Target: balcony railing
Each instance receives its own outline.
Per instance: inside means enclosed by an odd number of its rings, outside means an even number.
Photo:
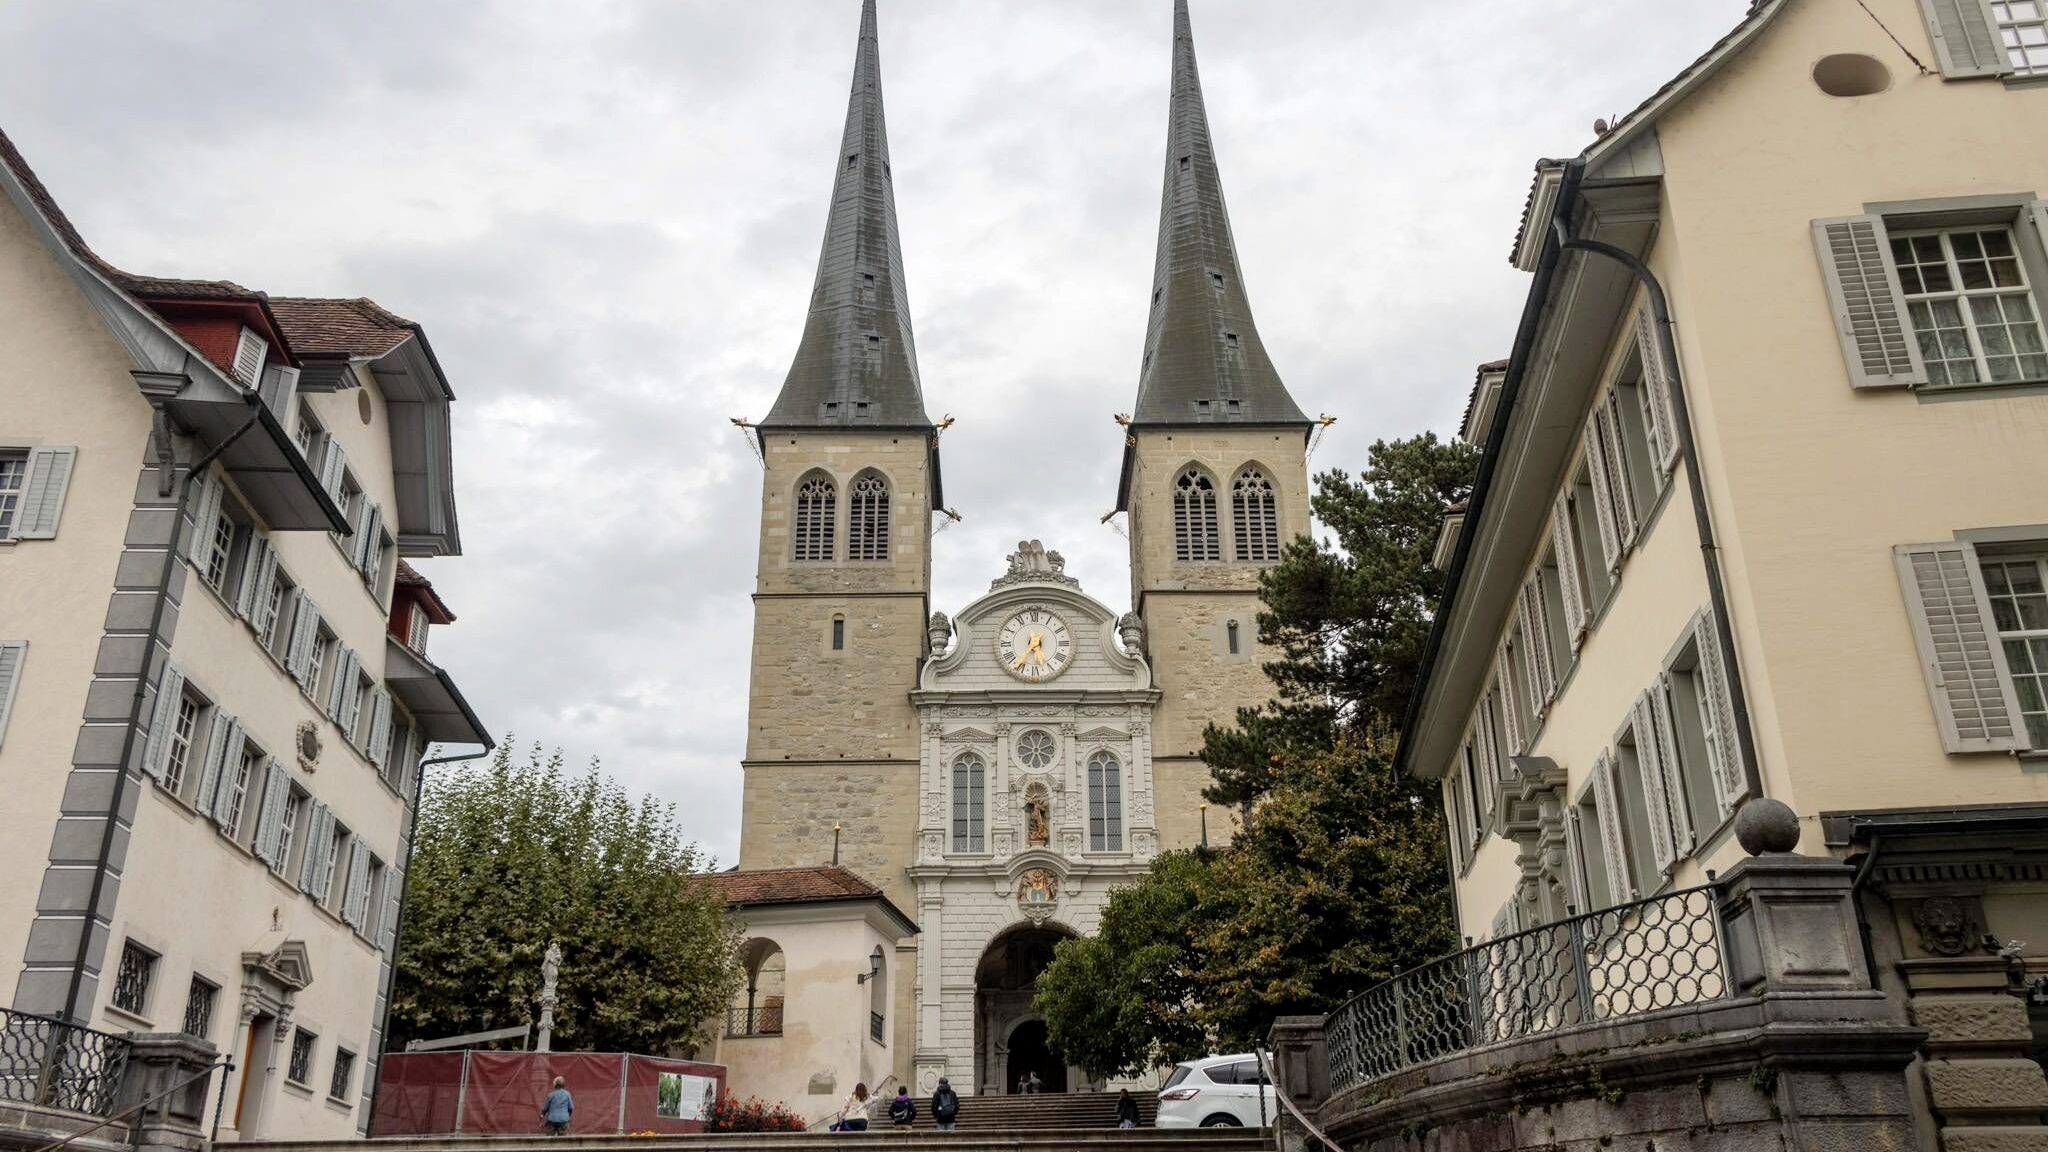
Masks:
[[[882,1013],[870,1012],[870,1038],[877,1043],[885,1043],[885,1019]]]
[[[0,1008],[0,1100],[104,1116],[111,1111],[130,1048],[126,1038],[45,1017]]]
[[[780,1004],[748,1008],[729,1008],[726,1025],[726,1036],[733,1037],[779,1035],[783,1032],[783,1009]]]
[[[1493,940],[1410,970],[1347,1001],[1326,1020],[1332,1090],[1340,1092],[1425,1062],[1477,1047],[1671,1007],[1705,1003],[1727,995],[1719,905],[1714,886],[1681,890],[1573,917]]]

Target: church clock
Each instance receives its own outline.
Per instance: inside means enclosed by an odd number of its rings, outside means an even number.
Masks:
[[[1056,614],[1041,606],[1033,605],[1020,610],[1005,621],[999,630],[996,648],[999,661],[1010,674],[1029,683],[1040,683],[1056,677],[1070,665],[1073,655],[1071,635],[1067,626]]]

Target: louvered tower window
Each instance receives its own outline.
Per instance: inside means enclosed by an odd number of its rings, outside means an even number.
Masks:
[[[1268,562],[1278,560],[1280,551],[1276,501],[1271,484],[1259,468],[1248,467],[1239,473],[1233,485],[1232,499],[1235,559],[1239,561]]]
[[[887,483],[878,473],[866,472],[855,479],[850,488],[849,513],[849,560],[885,560],[889,558],[889,493]]]
[[[836,487],[828,477],[814,475],[805,479],[798,487],[793,548],[793,559],[800,561],[829,561],[835,558],[835,537]]]
[[[985,849],[985,763],[975,753],[965,753],[954,762],[952,770],[952,852],[979,852]]]
[[[1214,484],[1199,469],[1189,468],[1177,479],[1174,495],[1175,558],[1180,561],[1213,561],[1221,559],[1220,538]]]

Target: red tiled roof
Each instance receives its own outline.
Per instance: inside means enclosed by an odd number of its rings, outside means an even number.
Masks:
[[[432,622],[445,624],[455,622],[456,616],[434,589],[434,585],[401,557],[398,564],[395,580],[396,588],[417,588],[422,596],[428,599],[441,618]]]
[[[365,298],[343,299],[270,297],[270,306],[295,349],[306,354],[341,354],[374,358],[384,355],[413,336],[417,326]]]
[[[719,872],[708,877],[712,889],[731,906],[802,903],[883,898],[883,891],[849,870],[834,866]]]

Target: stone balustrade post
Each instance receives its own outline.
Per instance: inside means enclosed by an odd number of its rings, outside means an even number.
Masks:
[[[1762,798],[1745,805],[1737,819],[1737,838],[1752,855],[1736,864],[1721,878],[1718,896],[1729,990],[1733,996],[1757,994],[1820,994],[1871,989],[1872,984],[1853,900],[1854,867],[1831,858],[1804,856],[1793,852],[1800,834],[1796,817],[1783,803]]]
[[[1324,1016],[1279,1016],[1270,1027],[1266,1040],[1277,1095],[1281,1094],[1303,1113],[1313,1119],[1330,1095],[1329,1056]],[[1290,1151],[1307,1147],[1306,1135],[1282,1105],[1276,1105],[1281,1112],[1272,1120],[1281,1137],[1281,1147]]]
[[[129,1053],[115,1100],[115,1113],[126,1111],[161,1093],[169,1093],[151,1102],[130,1120],[133,1148],[169,1152],[195,1152],[205,1146],[212,1116],[211,1103],[215,1077],[202,1075],[218,1058],[213,1044],[188,1035],[172,1033],[132,1033],[128,1035]]]

